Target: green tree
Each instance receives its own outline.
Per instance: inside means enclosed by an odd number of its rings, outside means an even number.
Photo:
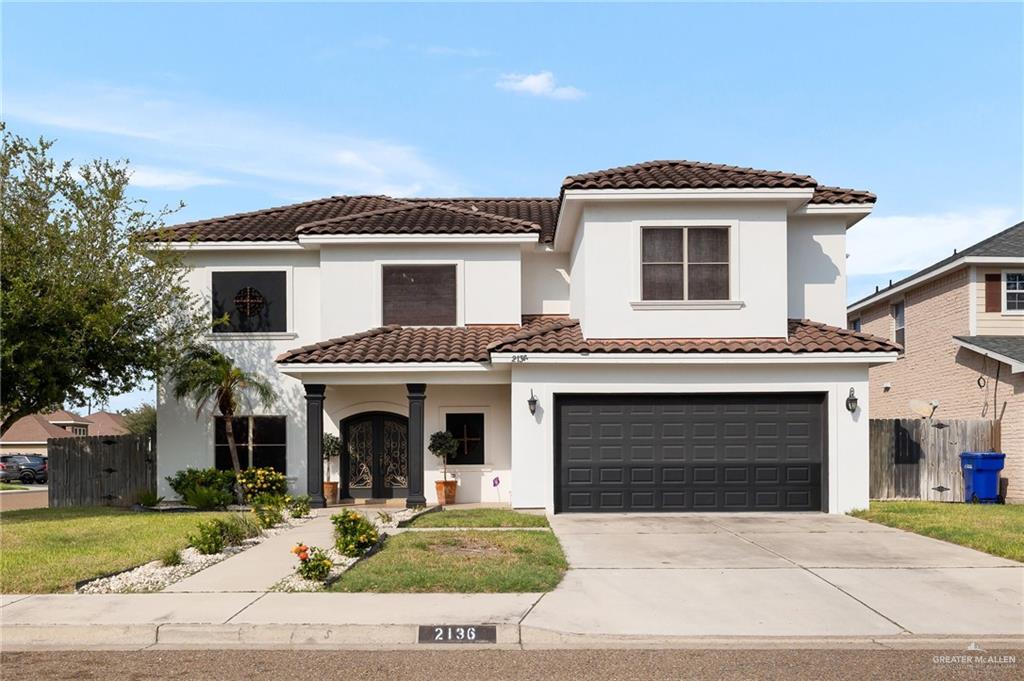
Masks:
[[[245,394],[252,393],[267,409],[272,406],[276,398],[273,390],[266,380],[235,365],[233,360],[209,345],[199,344],[186,351],[181,361],[172,369],[170,380],[175,398],[179,400],[189,397],[196,402],[196,419],[209,409],[224,417],[225,431],[232,463],[237,480],[241,471],[240,461],[235,438],[233,419]],[[244,501],[241,487],[236,482],[235,489],[237,502],[241,505]]]
[[[0,228],[3,265],[0,275],[0,325],[0,433],[5,432],[19,417],[70,403],[99,402],[155,379],[210,322],[186,284],[181,256],[158,237],[170,209],[149,213],[144,202],[127,196],[130,173],[126,162],[97,160],[79,167],[52,159],[52,143],[42,139],[34,143],[11,133],[0,122]]]
[[[122,415],[128,428],[132,433],[137,434],[148,435],[155,438],[157,427],[157,413],[156,408],[151,404],[145,403],[132,410],[126,409],[122,411]]]

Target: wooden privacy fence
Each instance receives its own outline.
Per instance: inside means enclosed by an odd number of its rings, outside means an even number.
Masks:
[[[114,506],[129,506],[136,502],[140,492],[156,490],[156,460],[155,443],[148,435],[128,435],[49,439],[48,444],[49,507],[109,505]]]
[[[963,501],[963,480],[960,468],[960,453],[966,451],[998,451],[1000,446],[1000,422],[987,420],[873,419],[869,421],[870,443],[870,498],[875,499],[912,499],[954,501]]]

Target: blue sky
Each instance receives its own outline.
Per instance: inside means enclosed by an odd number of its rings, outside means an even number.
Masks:
[[[1024,7],[1020,4],[501,5],[193,4],[3,4],[3,117],[16,133],[57,139],[59,153],[79,160],[97,156],[128,158],[136,168],[135,192],[156,205],[186,202],[181,220],[214,216],[340,193],[388,193],[396,195],[555,195],[564,175],[657,158],[683,158],[808,173],[823,183],[870,189],[880,196],[875,214],[849,232],[850,299],[1024,218]]]

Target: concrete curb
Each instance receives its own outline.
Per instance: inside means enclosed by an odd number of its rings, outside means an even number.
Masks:
[[[203,624],[169,623],[165,624],[97,625],[11,625],[0,628],[0,650],[138,650],[151,648],[164,649],[345,649],[368,650],[399,649],[517,649],[532,650],[555,649],[788,649],[939,650],[960,652],[975,644],[987,649],[1024,649],[1024,636],[956,636],[906,635],[879,637],[838,637],[606,636],[551,631],[512,623],[497,624],[497,644],[417,644],[418,624]]]

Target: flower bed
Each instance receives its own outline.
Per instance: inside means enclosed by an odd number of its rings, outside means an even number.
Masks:
[[[399,523],[407,522],[425,510],[402,509],[394,512],[384,511],[369,515],[368,519],[373,523],[378,536],[374,544],[366,549],[361,555],[355,556],[344,555],[336,546],[322,547],[323,552],[332,563],[328,576],[323,582],[305,579],[297,572],[281,580],[271,588],[271,591],[286,592],[312,592],[323,591],[339,578],[347,570],[360,561],[372,555],[377,551],[387,536],[386,530],[398,528]]]

